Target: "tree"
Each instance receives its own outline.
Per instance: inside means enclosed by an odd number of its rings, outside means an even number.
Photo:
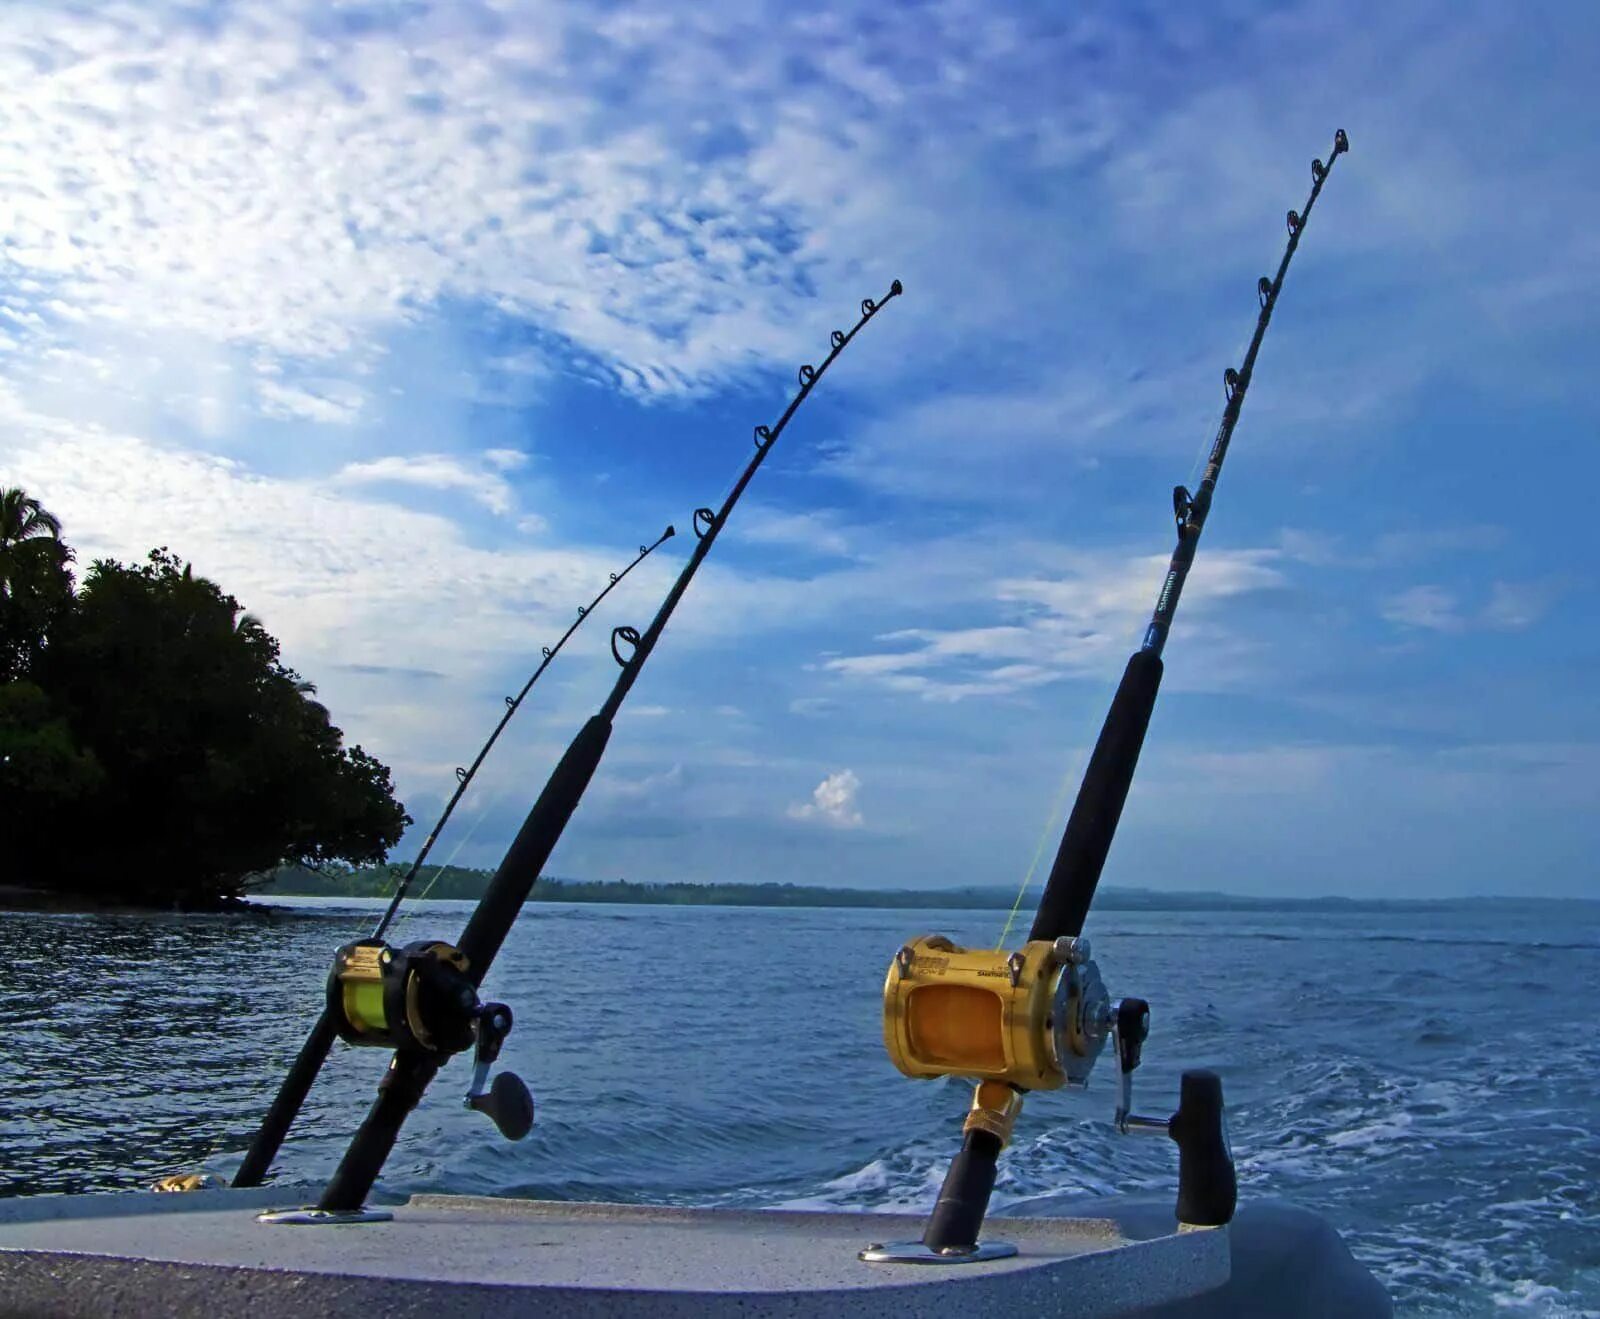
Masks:
[[[71,604],[70,549],[60,541],[60,522],[20,488],[0,488],[0,683],[29,675],[46,646],[48,632]]]
[[[0,817],[6,821],[5,877],[9,880],[38,887],[50,887],[55,873],[47,841],[70,829],[78,804],[102,787],[105,775],[94,753],[82,749],[65,719],[59,715],[42,689],[27,681],[0,683]]]
[[[0,683],[0,817],[8,821],[8,869],[31,882],[136,903],[206,907],[241,895],[255,876],[282,864],[375,863],[384,860],[411,820],[393,798],[389,770],[358,746],[347,747],[310,685],[280,661],[278,642],[234,598],[163,548],[139,566],[97,560],[77,593],[51,614],[47,641],[27,648],[30,682]],[[42,525],[57,546],[60,525],[20,492],[5,492],[10,528]],[[71,552],[61,545],[59,555],[19,550],[7,562],[8,581],[32,580],[29,554],[63,571]],[[0,547],[9,553],[40,535],[10,535]]]

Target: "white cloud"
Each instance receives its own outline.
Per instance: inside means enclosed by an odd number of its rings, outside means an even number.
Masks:
[[[483,451],[482,457],[486,463],[500,471],[513,471],[524,467],[528,461],[528,455],[522,451],[513,449],[497,448]]]
[[[345,383],[336,381],[323,382],[318,386],[304,385],[290,385],[268,377],[257,379],[255,390],[263,414],[280,419],[300,420],[333,425],[350,425],[359,419],[364,399],[360,391]]]
[[[852,770],[846,769],[827,775],[813,791],[811,801],[791,805],[786,812],[791,819],[816,822],[839,828],[860,828],[864,823],[864,819],[856,804],[856,798],[861,786],[860,780]]]
[[[676,762],[661,771],[631,778],[613,771],[601,775],[596,781],[600,797],[603,801],[636,805],[646,802],[651,809],[669,809],[680,806],[690,785],[690,776],[681,762]]]
[[[1497,581],[1492,585],[1488,599],[1479,608],[1470,609],[1461,602],[1458,593],[1433,584],[1419,585],[1391,595],[1384,601],[1380,612],[1385,619],[1401,626],[1444,633],[1455,633],[1478,629],[1517,631],[1530,627],[1544,615],[1554,601],[1556,592],[1551,584],[1539,582],[1516,583]]]
[[[879,642],[904,643],[906,647],[828,659],[822,668],[844,677],[871,681],[892,690],[940,701],[1014,694],[1073,675],[1109,672],[1126,657],[1150,612],[1169,557],[1163,555],[1116,556],[1079,553],[1074,568],[1066,574],[1003,579],[992,583],[989,608],[1001,607],[1014,621],[981,627],[904,629],[880,635]],[[1206,626],[1214,603],[1249,593],[1279,589],[1286,584],[1277,549],[1216,550],[1197,560],[1183,598],[1186,627]],[[1215,663],[1224,638],[1214,623],[1204,642],[1213,657],[1212,676],[1227,666]]]
[[[374,483],[397,483],[441,490],[459,490],[495,514],[505,516],[514,509],[515,495],[509,483],[495,472],[474,469],[448,455],[427,454],[414,456],[392,456],[345,465],[332,479],[335,484],[354,485]],[[518,524],[521,531],[542,529],[542,520],[535,517]]]
[[[850,538],[842,527],[839,513],[827,509],[787,512],[767,506],[754,505],[740,510],[739,521],[730,529],[739,539],[751,543],[794,547],[818,554],[842,557],[850,553]]]
[[[237,460],[167,449],[131,437],[67,429],[11,413],[5,425],[26,428],[28,442],[8,448],[4,479],[24,486],[63,520],[65,536],[85,566],[98,556],[138,560],[152,546],[166,545],[239,598],[281,640],[285,661],[312,679],[346,731],[395,767],[403,793],[447,779],[450,764],[439,757],[465,754],[461,731],[491,722],[498,689],[569,624],[574,607],[591,598],[618,564],[618,548],[480,548],[446,517],[347,495],[323,482],[262,477]],[[653,564],[644,564],[618,590],[616,601],[651,599],[665,587]],[[419,699],[417,675],[437,675]],[[577,645],[604,646],[599,631]]]
[[[728,79],[696,75],[720,64],[710,49],[680,51],[691,80],[644,78],[622,80],[639,59],[660,59],[670,32],[570,10],[553,0],[519,5],[498,32],[446,7],[343,32],[339,12],[292,2],[231,5],[202,26],[159,6],[115,13],[8,5],[0,31],[0,67],[9,93],[0,112],[0,174],[9,180],[5,255],[24,297],[11,319],[36,334],[49,329],[36,307],[55,302],[107,325],[190,333],[292,359],[322,359],[374,347],[374,336],[444,299],[478,300],[537,322],[598,363],[617,384],[641,392],[695,388],[799,347],[810,297],[798,275],[815,261],[793,254],[786,219],[736,154],[705,152],[696,141],[727,119]],[[341,405],[281,387],[262,391],[267,408],[335,419]],[[588,60],[573,64],[566,38],[583,30]],[[510,353],[501,366],[526,373],[534,365]]]
[[[1394,308],[1456,296],[1500,300],[1492,352],[1515,337],[1506,318],[1549,326],[1553,303],[1586,308],[1596,266],[1593,240],[1539,217],[1574,213],[1568,172],[1504,134],[1515,191],[1549,204],[1505,210],[1506,177],[1460,155],[1470,129],[1437,113],[1440,80],[1478,83],[1513,32],[1506,20],[1465,25],[1424,60],[1405,32],[1348,33],[1312,11],[1240,23],[1227,62],[1253,68],[1249,86],[1189,67],[1158,102],[1135,74],[1212,39],[1169,15],[1155,48],[1102,16],[1014,12],[959,0],[924,9],[703,9],[692,15],[514,0],[487,12],[426,2],[351,16],[311,0],[241,0],[198,22],[177,5],[108,9],[13,3],[0,16],[0,169],[13,213],[2,242],[16,334],[47,340],[83,321],[137,335],[157,330],[257,351],[258,401],[272,415],[347,422],[361,401],[294,378],[296,366],[339,359],[351,372],[384,349],[385,337],[441,306],[468,302],[538,327],[537,342],[478,360],[504,372],[538,372],[554,356],[639,394],[705,389],[817,350],[855,298],[903,274],[926,314],[902,317],[893,340],[851,350],[875,380],[935,380],[938,406],[915,399],[838,450],[837,469],[884,487],[948,494],[992,488],[1008,457],[1169,444],[1214,420],[1222,345],[1245,334],[1246,320],[1194,342],[1195,272],[1255,263],[1261,218],[1282,214],[1285,185],[1305,172],[1281,159],[1286,139],[1324,145],[1336,96],[1307,97],[1292,71],[1309,58],[1342,72],[1326,85],[1369,87],[1352,130],[1363,165],[1338,181],[1345,205],[1382,223],[1332,228],[1317,245],[1388,256]],[[1317,390],[1257,388],[1256,421],[1352,415],[1428,376],[1396,350],[1438,343],[1439,334],[1396,333],[1377,371],[1365,335],[1340,332],[1294,351],[1318,355]],[[1545,283],[1550,243],[1490,241],[1514,222],[1560,229],[1563,280]],[[1484,267],[1440,280],[1441,215],[1453,225],[1448,251],[1484,253]],[[993,385],[948,378],[953,365],[989,366],[985,352],[1007,368]],[[1117,248],[1169,258],[1130,273]]]
[[[829,716],[837,710],[839,703],[830,697],[796,697],[789,702],[788,709],[789,714],[802,718],[816,718]]]
[[[1466,624],[1459,611],[1457,598],[1454,593],[1436,585],[1419,585],[1390,596],[1383,604],[1381,612],[1384,619],[1408,627],[1444,632],[1462,631]]]
[[[1492,586],[1490,596],[1481,613],[1482,624],[1490,629],[1512,631],[1528,628],[1541,619],[1553,604],[1557,593],[1551,583],[1535,582],[1515,583],[1497,580]]]

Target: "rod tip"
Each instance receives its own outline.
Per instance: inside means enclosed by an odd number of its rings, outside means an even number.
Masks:
[[[899,279],[895,279],[891,284],[890,291],[890,296],[899,296],[903,291],[903,284]]]
[[[671,538],[676,534],[675,525],[669,524],[666,528],[661,538],[663,540]]]

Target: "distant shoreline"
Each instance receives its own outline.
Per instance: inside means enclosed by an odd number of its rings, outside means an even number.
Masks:
[[[1009,910],[1017,899],[1017,889],[1009,886],[964,886],[950,889],[880,890],[788,884],[594,882],[548,877],[540,879],[528,901],[648,905],[832,908]],[[1349,898],[1338,896],[1255,896],[1206,891],[1188,893],[1106,886],[1096,894],[1095,908],[1106,911],[1234,911],[1297,909],[1331,911],[1457,909],[1463,904],[1517,908],[1533,905],[1579,903],[1600,908],[1600,899],[1495,895],[1436,898]],[[256,897],[389,897],[396,881],[372,871],[334,878],[303,871],[281,871],[270,886],[255,891]],[[431,884],[430,898],[478,899],[492,876],[489,871],[449,867]],[[1030,913],[1038,898],[1038,886],[1032,887],[1021,908]],[[430,885],[418,883],[409,896],[419,897]]]
[[[895,910],[1010,910],[1017,891],[996,886],[932,890],[873,890],[787,884],[719,884],[592,882],[547,877],[541,880],[528,901],[585,904]],[[1600,898],[1516,897],[1497,895],[1438,898],[1260,897],[1209,891],[1189,893],[1109,887],[1098,892],[1094,905],[1098,911],[1239,912],[1292,910],[1313,912],[1448,911],[1464,907],[1517,910],[1535,907],[1576,904],[1592,909],[1600,919]],[[271,910],[259,900],[307,898],[379,901],[392,895],[394,880],[380,872],[361,872],[335,877],[284,871],[248,896],[255,899],[200,911],[102,901],[83,895],[0,884],[0,913],[151,915],[265,915]],[[473,901],[480,897],[491,872],[452,869],[451,882],[435,884],[428,898]],[[1034,888],[1021,909],[1030,913],[1039,896]],[[417,885],[408,897],[420,898],[426,885]]]
[[[0,885],[0,913],[136,915],[231,915],[260,913],[264,908],[246,901],[234,901],[203,907],[184,907],[173,904],[164,905],[140,904],[99,899],[92,895],[12,885]]]

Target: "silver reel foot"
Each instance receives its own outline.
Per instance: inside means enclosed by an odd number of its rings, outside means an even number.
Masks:
[[[933,1265],[954,1265],[984,1262],[1013,1257],[1019,1253],[1015,1244],[1001,1241],[980,1241],[974,1246],[966,1248],[952,1246],[936,1250],[919,1241],[892,1243],[874,1243],[860,1252],[857,1258],[866,1263],[903,1263]]]
[[[343,1211],[325,1210],[314,1207],[297,1208],[266,1211],[257,1215],[257,1222],[272,1225],[319,1225],[326,1226],[391,1221],[394,1216],[391,1210],[364,1207],[354,1210]]]

